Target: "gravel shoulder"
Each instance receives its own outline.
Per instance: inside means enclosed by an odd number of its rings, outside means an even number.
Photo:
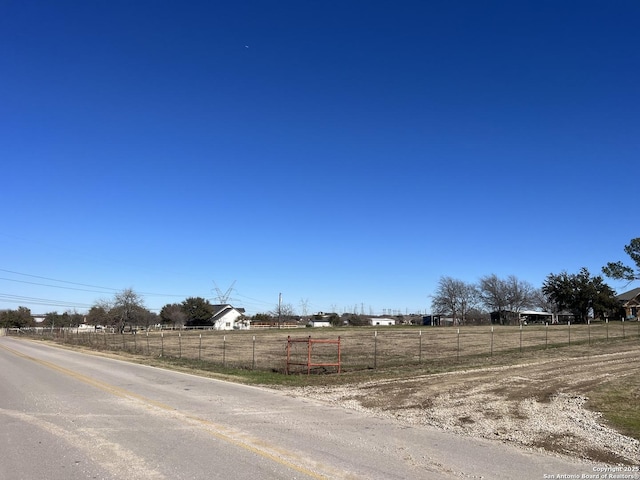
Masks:
[[[310,397],[406,424],[428,426],[465,436],[489,439],[514,444],[526,449],[537,449],[572,457],[610,464],[640,465],[640,441],[621,434],[607,425],[601,414],[588,408],[590,393],[612,382],[640,376],[640,346],[626,344],[597,349],[601,353],[583,355],[571,349],[549,353],[540,353],[524,363],[505,366],[492,366],[444,373],[375,380],[336,386],[312,386],[285,388],[293,395]]]

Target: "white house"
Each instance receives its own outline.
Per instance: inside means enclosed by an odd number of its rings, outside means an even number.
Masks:
[[[315,313],[308,323],[308,326],[314,327],[331,327],[331,316],[328,314],[323,312]]]
[[[223,305],[213,305],[214,309],[214,314],[212,318],[213,328],[216,330],[236,330],[240,329],[242,330],[250,328],[250,320],[244,318],[245,308],[236,308],[228,304]]]
[[[320,318],[314,318],[309,321],[309,324],[313,327],[331,327],[331,323],[329,318],[327,317],[322,317]]]
[[[382,318],[370,318],[370,324],[373,326],[391,326],[396,324],[396,320],[394,319],[380,317]]]

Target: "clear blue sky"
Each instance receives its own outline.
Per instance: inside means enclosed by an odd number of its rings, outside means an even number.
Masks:
[[[299,312],[304,298],[312,311],[426,312],[441,275],[475,283],[483,275],[514,275],[539,287],[548,274],[587,268],[596,275],[607,261],[628,260],[622,247],[640,234],[638,219],[640,164],[640,3],[636,1],[236,1],[51,1],[9,0],[0,5],[0,155],[2,159],[0,258],[0,308],[30,307],[34,313],[85,309],[96,301],[131,286],[152,310],[194,295],[216,300],[215,284],[224,292],[235,282],[230,301],[252,313],[274,309],[279,294]],[[620,292],[626,285],[608,282]]]

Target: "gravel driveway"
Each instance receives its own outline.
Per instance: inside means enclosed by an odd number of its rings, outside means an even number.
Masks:
[[[398,379],[387,379],[330,387],[303,387],[290,389],[292,394],[311,397],[382,417],[392,418],[401,423],[415,425],[428,425],[465,436],[478,437],[514,444],[527,449],[541,449],[568,456],[610,464],[640,465],[640,442],[608,427],[600,413],[587,409],[589,393],[612,379],[637,378],[640,373],[640,348],[636,345],[604,345],[599,354],[581,355],[570,349],[539,353],[522,363],[516,365],[484,367],[438,374],[410,376]]]

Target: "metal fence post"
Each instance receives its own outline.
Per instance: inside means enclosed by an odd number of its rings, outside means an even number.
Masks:
[[[255,335],[253,335],[252,344],[252,369],[255,369],[255,345],[256,339]]]
[[[571,343],[571,331],[570,327],[571,325],[570,321],[568,321],[568,345],[572,344]]]
[[[374,369],[378,368],[377,367],[377,331],[378,330],[374,331]]]
[[[225,367],[226,359],[226,336],[223,336],[223,359],[222,366]]]
[[[199,336],[199,340],[198,357],[199,362],[201,359],[202,340],[202,335],[200,332]]]
[[[490,347],[490,356],[493,356],[493,352],[494,336],[494,327],[492,324],[491,328]]]
[[[545,349],[547,349],[548,343],[548,322],[545,322]]]
[[[523,326],[521,322],[520,326],[519,337],[520,347],[520,353],[522,353],[522,338]]]
[[[419,334],[419,363],[423,362],[422,361],[422,332],[420,329]]]

